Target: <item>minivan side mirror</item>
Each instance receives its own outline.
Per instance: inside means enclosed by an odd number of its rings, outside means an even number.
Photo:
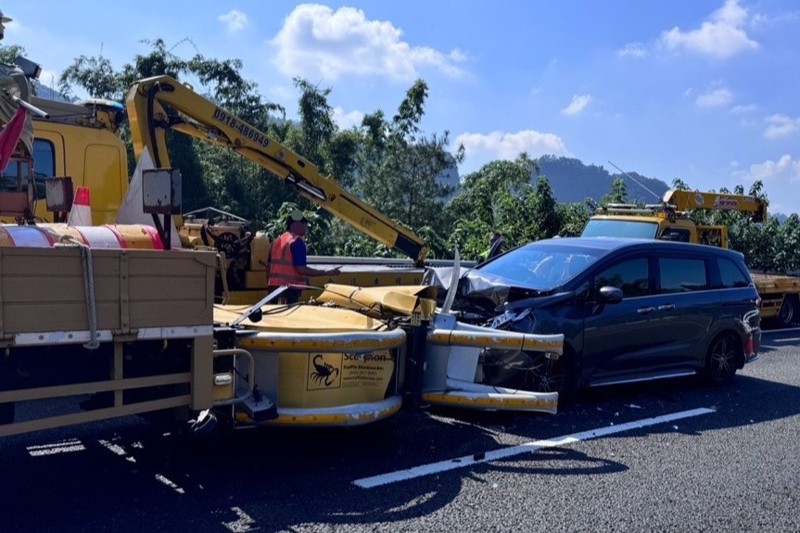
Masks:
[[[604,286],[599,289],[597,298],[599,303],[607,303],[612,304],[621,302],[623,298],[623,293],[621,289],[613,286]]]

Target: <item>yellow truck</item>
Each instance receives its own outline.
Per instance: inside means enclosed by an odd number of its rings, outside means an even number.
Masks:
[[[660,203],[642,207],[631,204],[611,204],[600,207],[590,219],[582,232],[582,236],[616,236],[661,239],[728,247],[728,228],[723,225],[699,225],[689,218],[689,213],[694,210],[719,210],[734,211],[747,214],[754,223],[764,222],[767,216],[767,205],[765,201],[755,196],[678,190],[669,190],[664,195]],[[750,272],[760,294],[762,318],[772,319],[783,328],[794,324],[800,316],[800,277],[756,272]]]
[[[122,108],[107,101],[72,105],[34,99],[25,103],[35,114],[32,150],[17,148],[3,177],[5,186],[0,196],[0,292],[0,437],[128,415],[138,414],[201,432],[219,424],[229,427],[284,425],[342,426],[367,424],[394,414],[404,403],[452,405],[472,408],[556,412],[557,393],[514,389],[481,383],[481,355],[485,349],[509,353],[508,373],[517,372],[513,356],[521,351],[549,359],[560,357],[564,336],[509,333],[458,323],[450,313],[436,309],[433,288],[423,286],[359,287],[329,283],[313,303],[291,306],[269,304],[271,294],[253,305],[215,304],[215,283],[222,255],[215,246],[173,250],[166,246],[166,217],[158,232],[151,225],[111,223],[127,184],[124,149],[114,133]],[[137,83],[128,105],[150,99],[154,107],[133,113],[142,129],[144,115],[155,121],[172,101],[151,91],[183,95],[172,111],[184,110],[184,125],[221,142],[266,166],[328,207],[369,229],[368,233],[420,260],[425,258],[425,245],[345,193],[298,157],[277,147],[172,79],[161,77]],[[103,191],[103,202],[92,201],[92,227],[48,221],[65,219],[69,182],[55,175],[72,174],[72,183]],[[160,184],[143,195],[154,216],[172,212],[171,197]],[[138,142],[138,149],[157,147],[163,131]],[[109,179],[115,183],[105,189],[94,179]],[[174,173],[155,167],[153,178]]]

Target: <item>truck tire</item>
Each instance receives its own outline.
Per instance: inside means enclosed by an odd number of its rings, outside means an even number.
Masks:
[[[776,318],[777,324],[781,327],[787,328],[794,326],[794,325],[798,318],[798,299],[796,295],[789,295],[785,296]]]

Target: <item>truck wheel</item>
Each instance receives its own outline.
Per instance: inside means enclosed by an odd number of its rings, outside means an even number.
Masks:
[[[796,296],[792,295],[785,296],[776,318],[778,325],[782,327],[792,327],[797,319],[798,317],[798,301]]]
[[[720,335],[714,339],[707,353],[704,374],[705,381],[712,386],[723,386],[731,383],[735,376],[740,360],[743,356],[740,344],[732,333],[728,332]]]

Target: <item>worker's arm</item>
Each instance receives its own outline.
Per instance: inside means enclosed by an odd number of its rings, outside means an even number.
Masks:
[[[305,243],[300,239],[296,239],[291,245],[293,264],[296,270],[302,275],[307,277],[322,276],[330,276],[340,274],[340,268],[336,267],[332,269],[325,270],[312,268],[307,265],[307,248]]]
[[[307,266],[294,266],[301,275],[309,277],[320,276],[329,276],[338,275],[340,272],[340,267],[336,267],[332,269],[327,269],[327,270],[311,268]]]

